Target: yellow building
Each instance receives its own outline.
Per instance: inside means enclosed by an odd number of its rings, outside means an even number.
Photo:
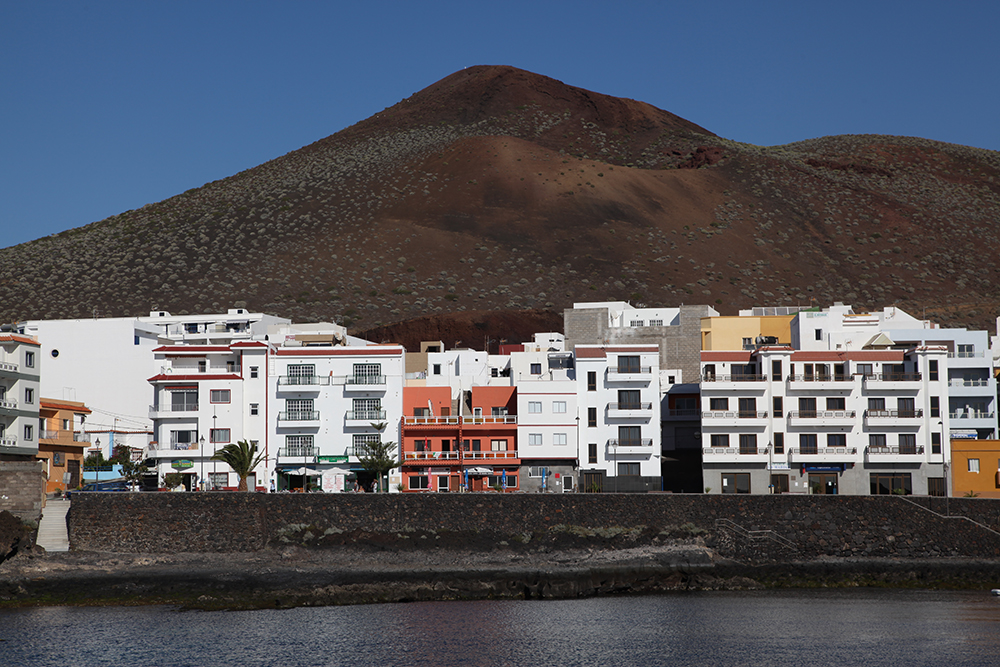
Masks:
[[[78,487],[81,483],[81,476],[86,449],[89,445],[89,435],[83,432],[83,421],[92,412],[81,402],[41,398],[39,410],[39,449],[37,458],[45,462],[45,469],[47,476],[46,493],[52,493]],[[65,483],[64,476],[69,472],[69,483]]]
[[[971,492],[985,498],[1000,498],[1000,440],[970,439],[951,439],[952,459],[952,484],[950,496],[961,497]]]
[[[702,351],[728,351],[752,349],[759,336],[770,337],[777,340],[767,340],[769,344],[791,345],[791,331],[790,324],[796,314],[788,315],[756,316],[749,315],[741,316],[718,316],[701,318]]]

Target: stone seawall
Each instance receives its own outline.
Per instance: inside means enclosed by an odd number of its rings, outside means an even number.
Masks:
[[[748,496],[567,494],[563,495],[495,494],[255,494],[221,493],[79,493],[74,496],[69,517],[71,549],[123,553],[189,553],[250,552],[289,545],[311,548],[335,548],[356,544],[397,551],[436,548],[472,549],[560,547],[622,548],[686,538],[699,538],[722,555],[753,561],[783,561],[834,557],[873,558],[941,558],[1000,559],[1000,499],[913,499],[891,496]]]

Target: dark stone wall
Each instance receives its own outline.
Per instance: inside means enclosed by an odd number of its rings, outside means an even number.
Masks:
[[[261,494],[215,493],[81,493],[74,496],[69,516],[72,549],[114,552],[162,553],[183,552],[242,552],[293,544],[321,548],[339,548],[356,544],[385,549],[457,548],[490,549],[499,546],[587,546],[611,548],[657,542],[667,538],[700,536],[724,554],[785,561],[823,556],[870,558],[1000,558],[1000,534],[966,519],[941,515],[947,510],[996,529],[1000,514],[1000,499],[948,499],[909,499],[892,496],[803,496],[551,494]],[[716,524],[726,518],[747,531],[768,531],[791,543],[790,547],[766,534],[754,540]]]

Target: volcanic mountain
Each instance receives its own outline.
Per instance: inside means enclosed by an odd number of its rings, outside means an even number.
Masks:
[[[465,68],[351,127],[254,168],[148,206],[0,252],[0,320],[135,315],[162,308],[177,314],[217,311],[236,304],[302,321],[335,319],[356,331],[450,313],[482,322],[478,312],[531,310],[546,323],[573,302],[619,299],[648,305],[709,304],[724,314],[755,305],[824,305],[841,300],[861,309],[895,305],[946,324],[991,328],[999,301],[1000,270],[992,260],[1000,253],[1000,153],[915,138],[887,136],[834,136],[769,148],[737,143],[646,103],[601,95],[507,66]]]

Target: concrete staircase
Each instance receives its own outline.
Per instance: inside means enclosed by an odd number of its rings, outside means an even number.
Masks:
[[[69,550],[69,544],[66,520],[66,515],[72,502],[62,498],[53,498],[46,501],[39,527],[36,545],[43,547],[49,552],[65,552]]]

